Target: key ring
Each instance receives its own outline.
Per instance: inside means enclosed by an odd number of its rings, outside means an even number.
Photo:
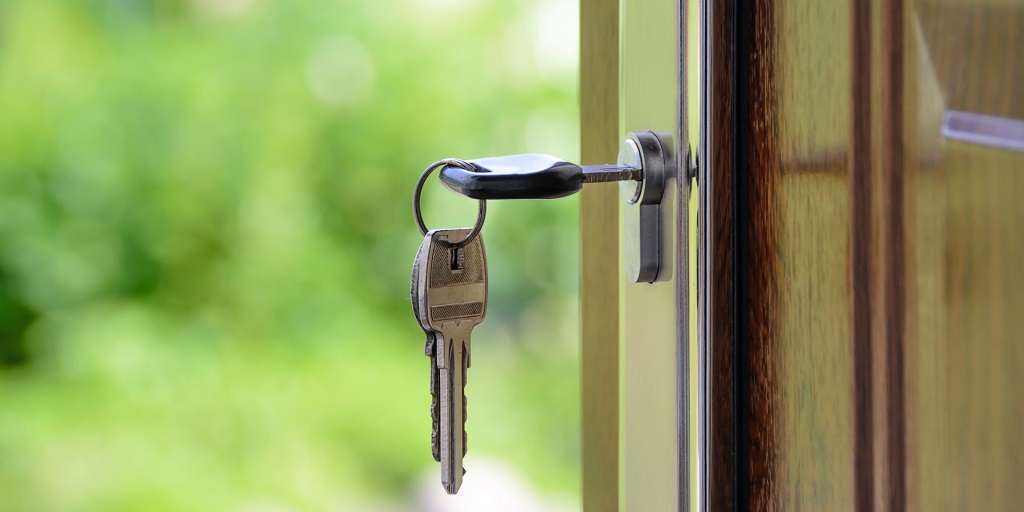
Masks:
[[[471,172],[475,172],[475,167],[471,164],[465,161],[457,159],[442,159],[428,166],[421,175],[418,181],[414,192],[413,203],[414,215],[421,234],[425,235],[428,231],[423,220],[420,204],[421,193],[426,180],[433,171],[440,167],[451,165],[464,169]],[[461,248],[475,239],[479,234],[482,228],[486,214],[486,200],[479,200],[479,210],[477,220],[473,228],[462,241],[450,244],[455,248]]]

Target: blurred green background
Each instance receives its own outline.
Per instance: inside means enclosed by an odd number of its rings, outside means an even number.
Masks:
[[[577,8],[573,1],[409,0],[390,2],[291,0],[7,0],[0,1],[0,511],[158,511],[427,510],[441,482],[430,452],[428,363],[408,295],[411,262],[421,239],[410,213],[411,190],[424,165],[447,156],[470,158],[531,151],[577,158]],[[497,465],[545,502],[578,508],[577,201],[491,202],[485,230],[490,272],[489,319],[474,332],[473,366],[469,374],[469,452],[463,493],[486,486],[473,468]],[[423,197],[428,226],[457,227],[472,225],[476,205],[431,181]]]

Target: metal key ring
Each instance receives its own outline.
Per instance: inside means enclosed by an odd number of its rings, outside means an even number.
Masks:
[[[421,175],[416,185],[413,200],[413,207],[415,218],[421,234],[425,235],[428,231],[423,220],[420,204],[421,193],[426,180],[433,171],[437,168],[450,165],[459,167],[472,172],[476,170],[473,165],[465,161],[457,159],[442,159],[428,166]],[[482,228],[486,214],[486,200],[479,200],[479,210],[477,220],[473,228],[462,241],[450,244],[457,249],[469,243],[478,236]]]

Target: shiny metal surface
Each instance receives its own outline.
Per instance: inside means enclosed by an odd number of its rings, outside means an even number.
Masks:
[[[638,166],[630,165],[623,165],[620,161],[619,165],[588,165],[582,166],[584,183],[618,182],[631,181],[640,181],[642,178],[642,171]]]
[[[463,458],[466,452],[466,400],[465,393],[466,371],[471,363],[471,336],[473,328],[484,320],[486,314],[487,292],[487,269],[482,237],[478,236],[462,248],[454,246],[455,241],[467,238],[471,229],[433,230],[424,237],[430,243],[418,257],[414,273],[419,276],[414,294],[418,305],[417,315],[430,331],[436,334],[434,345],[434,360],[438,370],[436,377],[439,381],[438,392],[440,399],[438,441],[442,485],[449,494],[458,493],[464,475]]]
[[[667,171],[675,168],[670,135],[651,132],[630,133],[620,148],[619,166],[638,167],[643,171],[643,179],[637,184],[622,182],[619,188],[626,203],[622,208],[623,260],[626,278],[633,283],[654,283],[661,269],[661,210]]]
[[[942,130],[943,136],[948,139],[993,147],[1013,151],[1024,152],[1024,120],[999,117],[968,112],[948,111],[943,115]]]
[[[708,215],[713,206],[709,191],[711,168],[710,164],[713,147],[708,135],[714,127],[709,116],[709,105],[713,89],[709,85],[711,80],[709,58],[713,49],[713,41],[710,35],[710,21],[715,14],[712,1],[700,0],[699,30],[700,46],[699,61],[700,73],[700,102],[699,106],[700,134],[698,150],[699,165],[697,171],[698,194],[697,277],[697,294],[696,298],[698,314],[697,323],[697,388],[695,393],[697,413],[697,448],[696,480],[694,505],[697,512],[708,512],[710,501],[710,449],[709,434],[712,427],[710,420],[710,384],[711,358],[708,308],[713,299],[713,291],[710,286],[711,280],[707,263],[711,254],[710,243],[712,239]]]
[[[413,210],[415,219],[421,234],[426,235],[428,231],[423,219],[422,212],[420,204],[421,200],[422,189],[427,179],[433,171],[440,167],[448,167],[471,168],[470,164],[464,161],[456,159],[444,159],[433,163],[426,168],[420,176],[414,189],[413,202]],[[481,199],[479,202],[479,207],[478,216],[475,224],[463,240],[452,243],[456,247],[462,247],[473,241],[479,234],[482,229],[486,215],[486,201]]]
[[[678,112],[679,133],[677,152],[680,168],[680,197],[678,203],[681,210],[678,251],[681,259],[679,267],[683,277],[677,285],[680,339],[679,374],[681,381],[679,396],[679,427],[680,449],[685,455],[680,462],[684,467],[680,470],[679,487],[683,489],[682,498],[686,502],[680,507],[686,510],[699,510],[699,468],[701,440],[698,427],[699,365],[697,327],[699,298],[697,293],[698,259],[698,196],[694,193],[699,187],[697,180],[698,149],[702,135],[700,107],[704,93],[701,85],[703,72],[700,62],[701,49],[705,43],[700,28],[702,12],[702,0],[680,0],[678,23],[678,77],[680,102]]]
[[[628,166],[636,167],[642,169],[642,159],[639,148],[635,140],[631,137],[627,137],[620,146],[617,158],[618,164]],[[642,183],[620,183],[620,192],[626,200],[627,204],[635,204],[640,198],[641,193],[643,189]]]

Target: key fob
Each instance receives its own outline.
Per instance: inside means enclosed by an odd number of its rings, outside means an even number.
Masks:
[[[455,192],[473,199],[550,199],[564,197],[575,193],[582,189],[584,182],[583,167],[549,155],[537,154],[520,154],[507,156],[487,158],[467,161],[475,169],[471,171],[452,165],[440,169],[440,179],[445,186]]]

